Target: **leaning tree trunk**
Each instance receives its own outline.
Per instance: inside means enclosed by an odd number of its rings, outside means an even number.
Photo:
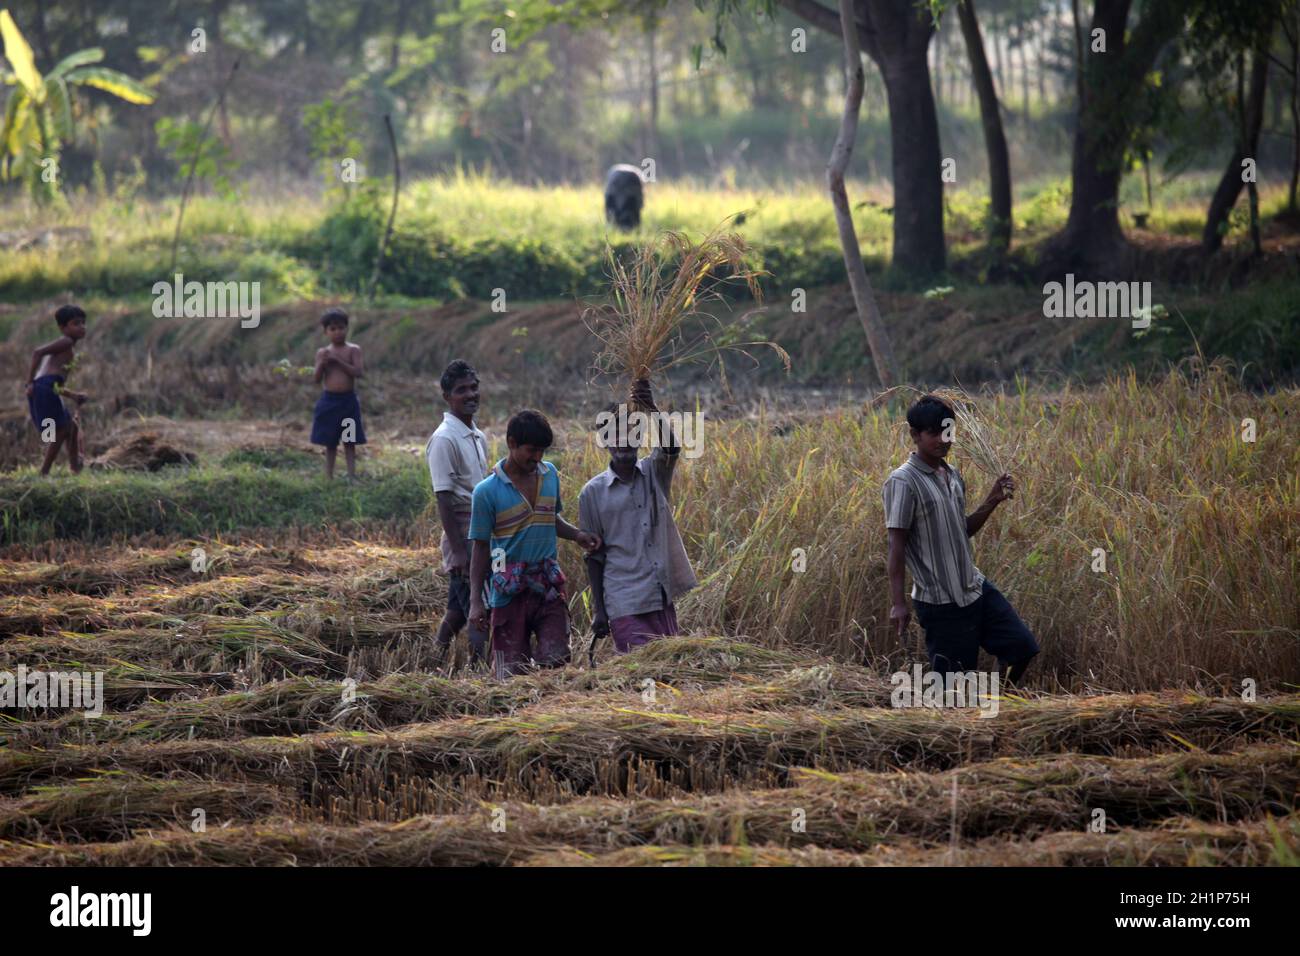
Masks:
[[[827,179],[835,213],[842,248],[857,313],[866,334],[873,361],[883,388],[892,388],[897,382],[897,372],[891,343],[887,334],[861,254],[845,185],[845,176],[855,140],[864,84],[864,73],[857,31],[853,27],[853,0],[839,0],[843,42],[846,94],[839,132],[828,164]]]
[[[1267,87],[1268,57],[1267,45],[1260,45],[1253,52],[1249,94],[1245,106],[1245,112],[1238,124],[1239,130],[1236,148],[1226,167],[1210,203],[1202,239],[1202,249],[1212,254],[1221,247],[1225,225],[1244,185],[1242,163],[1247,158],[1256,158],[1265,105],[1264,101]]]
[[[1291,77],[1290,112],[1292,123],[1292,160],[1291,175],[1289,184],[1287,210],[1292,213],[1297,212],[1297,191],[1300,184],[1300,29],[1296,35],[1291,37],[1292,64]],[[1296,26],[1300,28],[1300,18]]]
[[[1012,196],[1008,149],[1001,118],[999,104],[974,7],[974,0],[962,0],[958,4],[958,13],[972,76],[972,84],[978,96],[990,178],[990,202],[989,247],[996,252],[1003,253],[1009,248],[1012,231]]]
[[[855,0],[853,5],[859,43],[880,70],[885,84],[890,121],[894,202],[893,269],[918,279],[942,272],[947,264],[943,231],[943,188],[937,114],[931,85],[927,51],[935,27],[928,11],[911,0]],[[781,5],[823,30],[842,36],[841,17],[817,0],[780,0]]]

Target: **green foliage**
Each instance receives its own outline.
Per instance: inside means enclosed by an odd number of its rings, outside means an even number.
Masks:
[[[348,107],[344,103],[328,98],[314,104],[310,104],[303,109],[303,125],[310,139],[310,151],[313,158],[317,159],[324,178],[333,188],[339,187],[344,195],[351,193],[353,184],[340,179],[340,163],[347,158],[359,162],[363,151],[363,145],[353,132],[354,126]]]
[[[117,71],[92,65],[103,59],[103,50],[98,48],[80,50],[64,58],[43,78],[37,69],[32,51],[7,9],[0,12],[0,35],[3,39],[5,56],[14,74],[5,80],[13,86],[6,100],[0,132],[0,180],[22,180],[37,203],[48,204],[61,197],[62,177],[59,162],[63,146],[75,139],[74,108],[70,87],[87,86],[103,90],[131,103],[146,105],[154,101],[153,93],[137,81]]]
[[[211,134],[205,135],[203,126],[195,121],[185,120],[177,121],[164,116],[154,124],[160,146],[172,161],[176,163],[183,179],[193,174],[195,181],[208,182],[223,199],[234,199],[238,192],[230,177],[234,175],[240,165],[223,141]]]

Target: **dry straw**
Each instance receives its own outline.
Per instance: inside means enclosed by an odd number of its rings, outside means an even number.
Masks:
[[[766,273],[752,268],[746,262],[750,249],[741,235],[726,230],[726,221],[695,242],[682,232],[668,231],[634,249],[628,258],[618,256],[611,245],[606,251],[611,287],[611,302],[586,309],[582,319],[603,346],[595,362],[597,370],[612,376],[624,376],[631,382],[646,381],[678,364],[718,357],[725,351],[745,353],[746,347],[765,346],[776,352],[789,371],[790,355],[775,342],[734,340],[752,312],[730,325],[707,325],[689,340],[682,332],[688,320],[707,320],[706,303],[723,300],[722,287],[728,283],[742,283],[756,303],[763,299],[758,279]],[[725,367],[718,363],[725,384]]]
[[[953,408],[955,415],[956,446],[982,471],[995,478],[1012,472],[1017,462],[1021,444],[1019,440],[1008,448],[996,428],[977,411],[974,400],[962,389],[945,387],[923,391],[912,386],[900,385],[883,391],[871,401],[869,408],[877,407],[896,395],[906,392],[919,396],[930,395],[940,399]]]

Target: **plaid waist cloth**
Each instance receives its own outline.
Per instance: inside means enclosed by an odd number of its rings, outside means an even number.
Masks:
[[[525,591],[543,594],[545,602],[564,598],[566,578],[556,560],[552,558],[546,558],[539,562],[514,562],[507,564],[504,570],[491,574],[491,585],[497,594],[511,598]]]

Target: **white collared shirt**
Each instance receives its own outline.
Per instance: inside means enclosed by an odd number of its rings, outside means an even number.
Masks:
[[[489,474],[487,440],[485,434],[475,426],[467,426],[451,412],[445,412],[443,421],[431,436],[426,447],[426,455],[434,492],[451,491],[455,494],[457,510],[468,512],[471,508],[474,487]]]

